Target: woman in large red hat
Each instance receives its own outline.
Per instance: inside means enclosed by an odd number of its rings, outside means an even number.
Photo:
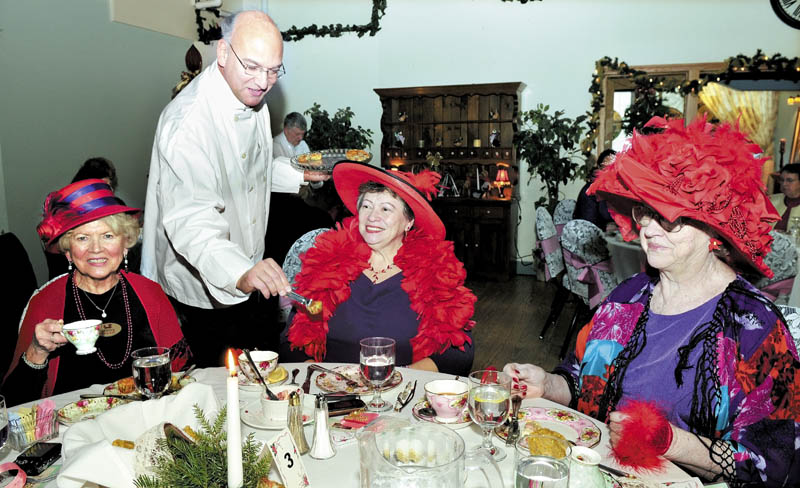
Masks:
[[[37,229],[48,252],[61,252],[68,258],[70,271],[52,280],[33,294],[24,313],[14,356],[3,384],[3,392],[11,405],[97,384],[109,383],[131,375],[132,369],[131,352],[141,347],[162,346],[171,348],[172,367],[175,372],[186,363],[189,353],[175,313],[168,299],[159,285],[137,274],[126,272],[127,253],[137,242],[140,231],[139,209],[126,206],[114,195],[110,186],[101,179],[89,179],[76,182],[49,194],[45,201],[43,218]],[[73,346],[63,347],[68,342],[61,332],[63,324],[86,319],[102,320],[101,334],[95,345],[97,352],[79,356]]]
[[[649,264],[657,273],[635,275],[619,285],[597,309],[590,323],[580,332],[574,353],[551,374],[534,365],[508,364],[506,368],[526,396],[542,396],[573,407],[609,424],[611,446],[618,461],[630,467],[656,469],[667,459],[707,480],[724,480],[731,486],[800,486],[800,360],[780,310],[739,274],[750,269],[771,277],[772,273],[762,258],[771,250],[771,224],[780,218],[768,200],[761,179],[761,149],[730,124],[711,125],[702,117],[685,126],[683,120],[653,119],[648,125],[662,129],[653,135],[634,134],[627,149],[600,173],[588,191],[607,201],[612,215],[626,241],[639,238]]]
[[[459,374],[470,372],[474,353],[470,331],[476,298],[463,284],[467,273],[453,253],[453,243],[445,240],[445,227],[428,202],[440,177],[436,172],[426,171],[416,174],[385,170],[365,164],[347,161],[338,163],[333,170],[333,181],[341,199],[354,216],[344,220],[338,228],[318,236],[313,247],[302,257],[302,267],[295,280],[297,293],[323,302],[322,314],[313,315],[306,310],[297,311],[288,330],[288,345],[303,352],[300,358],[322,361],[359,363],[359,339],[374,336],[392,337],[397,341],[396,365]]]

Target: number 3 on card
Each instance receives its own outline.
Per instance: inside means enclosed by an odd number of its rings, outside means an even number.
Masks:
[[[288,429],[284,429],[275,438],[271,439],[268,443],[274,462],[278,469],[284,484],[288,488],[302,488],[310,485],[301,457],[297,450],[290,433]]]

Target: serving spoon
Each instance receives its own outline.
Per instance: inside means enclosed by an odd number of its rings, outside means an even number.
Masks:
[[[322,312],[322,302],[318,300],[314,300],[303,296],[293,291],[289,291],[286,296],[291,299],[296,301],[305,307],[312,315],[316,315]]]

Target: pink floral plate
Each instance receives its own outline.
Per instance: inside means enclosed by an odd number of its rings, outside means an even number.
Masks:
[[[537,426],[552,430],[561,434],[569,441],[579,446],[594,447],[601,441],[601,431],[590,419],[576,412],[558,408],[532,407],[522,407],[517,415],[520,426],[520,436],[532,432]],[[500,439],[504,440],[508,437],[507,426],[503,424],[495,428],[495,433]]]
[[[445,426],[455,430],[468,426],[472,423],[472,421],[467,408],[465,407],[459,416],[450,422],[444,422],[437,420],[436,416],[425,415],[419,412],[424,408],[430,408],[430,403],[425,399],[424,399],[413,406],[412,415],[417,419],[421,421],[425,421]]]
[[[351,393],[362,394],[369,394],[372,390],[369,386],[365,384],[359,370],[359,365],[353,364],[335,366],[331,369],[358,383],[358,386],[351,386],[345,381],[335,375],[328,374],[324,372],[319,373],[316,379],[316,383],[320,390],[330,393],[344,391]],[[393,389],[402,383],[403,379],[402,374],[396,369],[389,380],[379,390],[383,392]]]
[[[58,410],[58,419],[60,423],[69,426],[81,421],[94,418],[98,415],[115,407],[129,403],[131,401],[125,399],[106,397],[98,397],[100,398],[83,399],[69,404]]]

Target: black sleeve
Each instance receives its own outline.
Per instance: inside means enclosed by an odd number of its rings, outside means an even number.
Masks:
[[[593,196],[589,196],[585,193],[589,185],[588,182],[581,190],[578,196],[573,214],[573,219],[584,219],[597,225],[601,217],[598,207],[598,201]]]
[[[12,406],[40,399],[47,379],[47,374],[48,368],[36,369],[30,367],[20,358],[18,363],[14,370],[8,376],[2,386],[2,393],[6,400],[6,406]]]
[[[456,375],[466,376],[471,372],[474,356],[474,343],[465,343],[463,351],[456,347],[451,347],[440,354],[432,354],[430,357],[434,362],[440,372]],[[466,332],[468,336],[472,339],[472,332]]]

